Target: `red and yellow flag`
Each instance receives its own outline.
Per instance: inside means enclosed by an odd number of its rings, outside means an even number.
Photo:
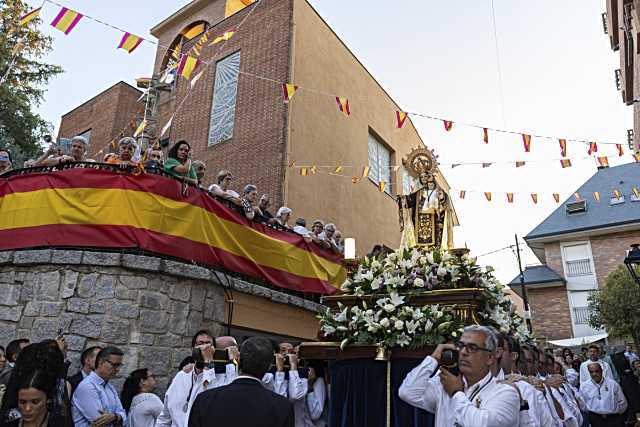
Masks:
[[[369,166],[365,166],[363,169],[362,177],[365,178],[369,176],[370,167]]]
[[[51,23],[52,26],[67,35],[71,32],[80,20],[82,19],[83,15],[78,12],[72,10],[65,7],[62,8],[56,17]]]
[[[538,196],[537,193],[531,193],[531,197],[534,204],[537,204],[538,200]]]
[[[599,202],[600,200],[600,193],[596,191],[596,192],[593,193],[594,199],[595,201]]]
[[[572,166],[571,161],[570,159],[562,159],[560,160],[562,168],[567,168]]]
[[[633,154],[633,159],[634,157],[635,162],[640,162],[640,153],[636,153],[638,154]]]
[[[349,101],[347,98],[336,96],[336,101],[338,105],[339,111],[343,113],[346,117],[350,115],[350,106]]]
[[[553,197],[556,203],[559,203],[560,199],[560,197],[559,193],[553,193]]]
[[[488,128],[483,128],[483,140],[485,144],[487,144],[489,143],[489,139]]]
[[[506,195],[508,203],[513,203],[514,199],[514,193],[506,193]]]
[[[381,181],[379,184],[379,190],[380,192],[384,192],[386,187],[386,183],[385,181]]]
[[[146,128],[147,124],[147,120],[142,120],[142,121],[138,126],[136,130],[133,135],[134,138],[136,138],[142,134]]]
[[[225,18],[230,16],[236,13],[255,2],[257,0],[227,0],[225,8]]]
[[[290,100],[291,100],[298,88],[298,86],[292,84],[286,83],[282,83],[283,102],[288,104]]]
[[[396,120],[397,128],[400,129],[403,127],[408,116],[408,113],[399,111],[396,111]]]
[[[484,192],[485,197],[489,203],[492,199],[492,193],[490,192]]]
[[[195,25],[194,25],[182,33],[183,37],[188,40],[191,40],[197,36],[203,33],[206,29],[206,24],[204,23],[200,23]]]
[[[125,33],[120,42],[117,49],[123,49],[130,53],[131,53],[141,44],[144,39],[138,36],[125,32]]]
[[[443,124],[445,129],[447,132],[451,131],[451,130],[453,126],[453,121],[443,120]]]
[[[222,41],[227,41],[233,37],[235,33],[235,29],[226,30],[223,34],[216,36],[213,40],[208,46],[212,46]]]
[[[614,190],[614,196],[616,199],[620,199],[622,196],[621,192],[618,190]]]
[[[530,152],[531,144],[531,135],[526,134],[522,134],[522,136],[524,147],[525,152]]]
[[[526,162],[524,161],[516,161],[515,163],[515,167],[517,168],[525,166]]]
[[[308,171],[306,167],[304,167],[300,169],[300,175],[303,176],[307,176],[307,173]]]
[[[19,19],[19,23],[22,27],[26,25],[34,19],[39,16],[40,12],[42,8],[40,7],[29,12],[24,15]]]
[[[189,80],[191,77],[195,69],[199,66],[200,62],[198,58],[193,57],[189,55],[184,55],[181,60],[177,71],[179,75],[183,76],[185,79]]]
[[[461,199],[465,199],[466,195],[466,191],[462,190],[461,190],[459,194],[459,198]]]
[[[600,156],[602,157],[597,157],[597,160],[599,164],[599,166],[604,167],[609,167],[609,165],[608,158],[605,156]]]
[[[595,142],[590,142],[589,145],[588,154],[590,155],[598,151],[597,143]]]
[[[618,155],[623,157],[624,153],[623,149],[622,144],[616,144],[616,147],[618,151]]]
[[[567,146],[566,139],[559,139],[559,143],[561,151],[561,155],[562,157],[566,157],[567,155]]]

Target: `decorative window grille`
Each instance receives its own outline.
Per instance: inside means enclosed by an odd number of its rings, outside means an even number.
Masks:
[[[213,103],[211,113],[208,145],[211,146],[230,139],[233,137],[236,103],[237,89],[240,67],[240,51],[235,53],[217,62],[216,68],[213,97]]]

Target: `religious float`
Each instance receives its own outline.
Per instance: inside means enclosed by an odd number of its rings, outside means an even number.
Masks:
[[[412,407],[398,399],[398,389],[407,373],[427,356],[438,343],[458,340],[465,325],[476,324],[490,325],[503,332],[511,331],[519,341],[527,341],[529,336],[525,321],[516,313],[515,308],[504,292],[504,288],[493,275],[492,267],[481,267],[468,253],[468,249],[452,249],[452,208],[448,194],[437,182],[437,161],[432,151],[416,148],[402,163],[420,184],[412,194],[398,196],[399,213],[402,236],[400,248],[391,253],[354,262],[339,295],[323,297],[327,310],[319,316],[322,342],[301,344],[301,356],[308,360],[325,360],[329,362],[331,387],[329,426],[334,427],[360,426],[375,427],[433,426],[433,415]]]

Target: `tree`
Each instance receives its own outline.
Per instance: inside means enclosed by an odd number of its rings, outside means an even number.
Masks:
[[[26,27],[19,24],[20,17],[29,12],[30,7],[21,0],[0,0],[0,80],[4,75],[8,76],[0,86],[0,147],[9,149],[17,162],[35,156],[40,150],[39,140],[45,134],[50,132],[51,126],[33,110],[43,101],[45,91],[44,87],[52,77],[62,72],[62,67],[43,63],[41,59],[52,47],[52,38],[44,35],[38,29],[40,18],[33,19]]]
[[[631,277],[624,266],[621,265],[606,277],[604,287],[598,292],[593,292],[589,298],[589,326],[598,329],[605,328],[613,337],[632,338],[636,345],[640,345],[640,288]]]

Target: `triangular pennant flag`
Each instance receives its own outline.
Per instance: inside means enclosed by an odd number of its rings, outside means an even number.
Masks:
[[[516,161],[515,164],[516,168],[522,167],[525,166],[525,161]]]
[[[80,20],[82,19],[83,15],[66,7],[62,7],[60,11],[56,17],[51,23],[52,26],[67,35],[71,32]]]
[[[640,194],[639,190],[635,187],[633,187],[632,190],[636,198],[640,198]]]
[[[317,172],[317,167],[318,166],[314,165],[309,169],[312,174],[316,174]]]
[[[398,130],[399,129],[401,129],[403,127],[408,115],[406,112],[396,111],[396,116],[397,122],[396,122]]]
[[[281,84],[283,96],[283,103],[287,103],[291,100],[298,88],[298,86],[292,84],[286,83]]]
[[[147,121],[145,120],[143,120],[139,125],[133,135],[134,138],[136,138],[141,135],[144,131],[147,125]]]
[[[443,120],[444,127],[447,132],[451,131],[451,130],[453,126],[453,121]]]
[[[561,151],[561,155],[562,157],[566,157],[567,155],[567,148],[566,139],[559,139],[559,143]]]
[[[466,191],[462,190],[461,190],[459,194],[459,198],[461,199],[465,199],[466,195]]]
[[[484,192],[485,198],[488,200],[486,201],[491,201],[492,197],[492,193],[490,192]]]
[[[522,134],[522,136],[524,147],[525,152],[530,152],[531,144],[531,135],[526,134]]]
[[[304,167],[300,169],[300,175],[305,176],[307,176],[307,169],[308,168]]]
[[[571,161],[570,159],[562,159],[560,160],[562,168],[567,168],[572,166]]]
[[[635,162],[640,162],[640,153],[636,154],[633,154],[633,159],[634,157]]]
[[[123,49],[130,53],[131,53],[141,44],[144,39],[138,36],[125,32],[125,33],[120,42],[117,49]]]
[[[360,178],[358,177],[352,177],[352,182],[353,184],[357,184],[359,182]]]
[[[20,17],[19,22],[20,25],[23,26],[27,25],[30,22],[37,17],[38,17],[42,8],[40,7],[38,8],[33,10]]]
[[[453,169],[459,166],[461,166],[461,164],[455,163],[453,164],[451,164],[451,168]]]
[[[206,70],[203,70],[201,71],[191,79],[190,84],[192,90],[198,80],[202,77],[205,71]]]
[[[621,192],[618,190],[614,190],[614,196],[616,199],[620,199],[622,196]]]
[[[558,193],[553,193],[553,197],[556,203],[559,203],[560,199],[560,194]]]
[[[485,144],[487,144],[489,143],[489,139],[488,128],[483,128],[483,140]]]
[[[537,193],[531,193],[531,197],[534,204],[537,204],[538,200],[538,196]]]
[[[576,192],[573,194],[576,201],[579,202],[583,200],[581,196],[578,192]]]
[[[291,167],[295,167],[296,162],[294,160],[290,160],[288,164],[288,167],[293,168]]]
[[[211,43],[210,42],[209,46],[212,46],[222,41],[227,41],[232,38],[236,31],[232,30],[228,30],[221,35],[215,37]]]
[[[599,166],[604,167],[609,167],[608,158],[605,156],[601,156],[603,157],[597,157],[597,159]]]
[[[343,169],[343,167],[342,166],[338,166],[334,169],[334,173],[337,174],[341,173]]]
[[[384,192],[386,187],[386,183],[385,181],[381,181],[379,184],[379,188],[380,192]]]
[[[621,144],[616,144],[616,147],[618,151],[618,155],[621,156],[625,155],[624,154],[623,148]]]
[[[508,203],[513,203],[514,199],[514,193],[506,193]]]
[[[597,143],[595,142],[590,142],[589,145],[588,154],[590,155],[598,151]]]
[[[593,193],[594,199],[595,201],[599,202],[600,200],[600,193],[596,191],[596,192]]]
[[[370,167],[369,166],[365,166],[363,169],[362,177],[365,178],[369,176]]]
[[[339,111],[343,113],[344,115],[349,116],[350,114],[350,109],[349,100],[346,98],[337,96],[336,98],[335,98],[338,105]]]
[[[178,69],[178,74],[182,76],[188,80],[190,79],[192,74],[197,67],[200,63],[199,59],[188,55],[184,55],[181,60]]]
[[[168,121],[163,127],[159,136],[159,138],[162,138],[166,133],[171,126],[172,122],[174,116],[172,115],[170,119]]]
[[[493,163],[482,163],[482,168],[486,168],[490,167]]]

